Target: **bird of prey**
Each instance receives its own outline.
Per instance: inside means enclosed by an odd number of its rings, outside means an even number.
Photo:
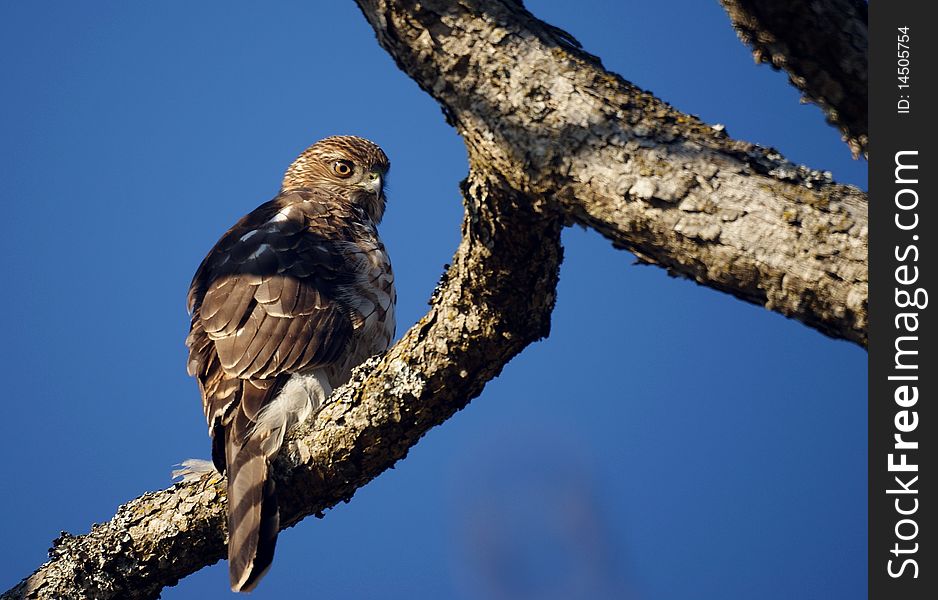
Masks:
[[[395,331],[394,307],[396,299],[390,262],[377,231],[385,209],[383,183],[390,164],[384,152],[373,142],[354,136],[334,136],[319,141],[303,152],[286,171],[279,194],[241,219],[223,235],[199,266],[187,296],[192,325],[186,343],[189,350],[188,372],[197,378],[212,442],[212,460],[218,472],[227,473],[229,574],[232,591],[251,591],[270,567],[279,528],[279,516],[274,484],[268,474],[270,462],[281,447],[287,428],[314,415],[334,388],[348,381],[351,369],[373,355],[386,351]]]

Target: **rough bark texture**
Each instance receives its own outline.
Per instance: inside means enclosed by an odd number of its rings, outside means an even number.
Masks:
[[[513,188],[558,204],[569,221],[593,228],[646,261],[802,321],[830,335],[865,344],[867,320],[867,195],[855,188],[833,183],[829,175],[791,164],[773,150],[730,139],[721,131],[677,110],[602,68],[599,59],[583,52],[569,35],[537,20],[516,3],[507,1],[421,2],[384,2],[359,0],[363,10],[397,64],[439,102],[465,142],[474,161],[502,174]]]
[[[569,35],[537,20],[515,2],[485,0],[405,2],[358,0],[362,10],[399,66],[440,102],[448,119],[466,140],[471,172],[462,189],[466,211],[461,244],[434,294],[429,312],[382,358],[369,361],[337,392],[316,420],[293,431],[274,467],[284,527],[350,498],[357,489],[402,458],[427,430],[465,406],[524,346],[547,335],[561,256],[560,231],[565,223],[593,227],[619,247],[629,249],[645,261],[796,318],[828,334],[862,343],[866,341],[866,199],[858,189],[833,183],[828,175],[790,164],[773,151],[730,139],[722,131],[676,110],[603,69],[598,59],[582,51]],[[50,552],[51,560],[1,598],[155,598],[163,587],[223,557],[225,550],[225,488],[218,476],[145,495],[122,506],[112,520],[79,537],[63,535]]]
[[[868,91],[867,68],[868,32],[868,3],[864,0],[791,0],[783,2],[752,0],[720,0],[730,17],[741,40],[752,47],[755,61],[769,63],[774,69],[783,69],[788,73],[791,83],[803,93],[805,99],[821,107],[830,123],[838,128],[855,157],[867,154],[868,138]]]

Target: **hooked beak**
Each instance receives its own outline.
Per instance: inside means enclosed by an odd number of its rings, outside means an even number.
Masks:
[[[379,197],[382,195],[383,185],[383,178],[381,172],[373,171],[368,174],[366,179],[360,184],[363,189]]]

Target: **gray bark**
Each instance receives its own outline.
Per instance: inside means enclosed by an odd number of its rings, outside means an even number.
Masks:
[[[564,223],[590,226],[645,261],[796,318],[832,336],[866,343],[866,200],[858,189],[833,183],[827,175],[791,164],[773,151],[728,138],[719,130],[681,113],[606,70],[564,33],[535,19],[517,3],[485,0],[402,2],[359,0],[362,11],[400,67],[438,100],[469,149],[470,173],[462,188],[465,207],[462,242],[432,297],[430,311],[382,358],[369,361],[336,393],[317,419],[294,430],[274,467],[284,528],[350,498],[357,489],[404,457],[425,432],[465,406],[522,348],[548,334],[561,255],[560,233]],[[225,492],[218,476],[145,495],[122,506],[113,519],[84,535],[57,539],[48,562],[1,598],[155,598],[163,587],[223,557],[225,550]]]
[[[749,0],[720,0],[729,15],[741,41],[751,46],[755,60],[786,71],[792,84],[802,92],[805,100],[817,104],[824,112],[829,122],[839,129],[855,158],[868,152],[868,91],[867,68],[868,34],[868,3],[864,0],[791,0],[784,2]]]
[[[867,196],[856,188],[833,183],[829,175],[791,164],[773,150],[731,139],[721,131],[679,111],[604,69],[598,59],[582,51],[570,35],[539,21],[513,1],[487,1],[399,3],[361,0],[359,4],[378,34],[378,39],[405,72],[441,103],[445,114],[466,142],[472,167],[498,171],[514,188],[563,212],[568,222],[594,228],[618,246],[668,270],[795,318],[832,336],[865,344],[867,321]]]

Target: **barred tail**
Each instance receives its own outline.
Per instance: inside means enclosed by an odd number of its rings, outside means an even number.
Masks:
[[[230,583],[233,592],[246,592],[253,590],[269,569],[272,563],[279,527],[279,514],[274,483],[268,476],[268,459],[260,446],[259,440],[249,439],[241,448],[229,441],[226,445],[228,480],[228,529],[229,535],[228,552]]]
[[[251,591],[270,568],[279,529],[279,514],[274,483],[269,478],[270,461],[279,453],[287,428],[309,417],[331,391],[325,376],[317,370],[305,375],[282,375],[275,380],[240,380],[240,401],[226,425],[220,425],[213,439],[218,440],[224,437],[224,457],[228,478],[228,523],[229,539],[228,550],[230,583],[233,591]],[[213,455],[222,453],[216,444],[213,448]]]

